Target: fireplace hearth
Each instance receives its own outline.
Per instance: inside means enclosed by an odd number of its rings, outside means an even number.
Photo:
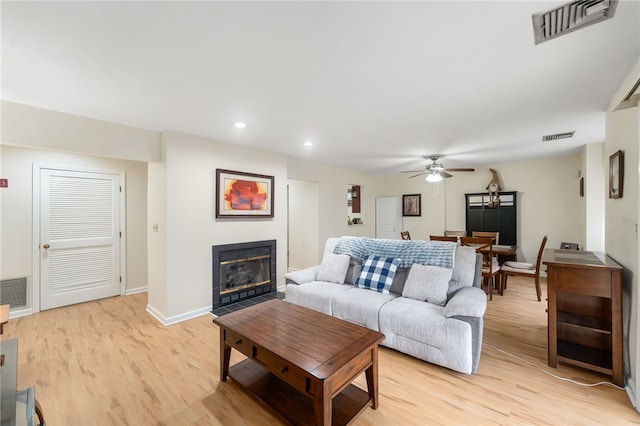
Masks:
[[[276,240],[271,240],[212,246],[213,280],[213,305],[212,314],[221,315],[234,311],[238,309],[278,297],[276,282]]]

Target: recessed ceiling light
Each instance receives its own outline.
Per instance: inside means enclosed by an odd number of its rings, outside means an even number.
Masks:
[[[305,142],[304,141],[304,146],[307,147],[312,147],[313,145],[313,143],[309,141]]]
[[[242,129],[247,127],[247,125],[243,122],[235,122],[234,125],[236,128],[240,128]]]

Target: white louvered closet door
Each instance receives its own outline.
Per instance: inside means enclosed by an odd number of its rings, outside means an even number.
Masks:
[[[40,295],[41,309],[47,309],[114,296],[120,294],[120,237],[119,208],[120,175],[81,172],[47,169],[41,169],[40,180],[40,257]]]

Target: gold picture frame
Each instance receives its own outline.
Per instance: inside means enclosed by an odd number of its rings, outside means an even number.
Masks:
[[[609,199],[617,199],[622,198],[623,194],[624,170],[624,155],[623,151],[619,150],[609,157]]]

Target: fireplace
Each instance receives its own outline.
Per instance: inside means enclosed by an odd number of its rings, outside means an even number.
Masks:
[[[276,240],[271,240],[260,241],[212,246],[213,280],[213,307],[212,312],[217,315],[221,315],[243,307],[276,297],[277,293],[276,280]]]

